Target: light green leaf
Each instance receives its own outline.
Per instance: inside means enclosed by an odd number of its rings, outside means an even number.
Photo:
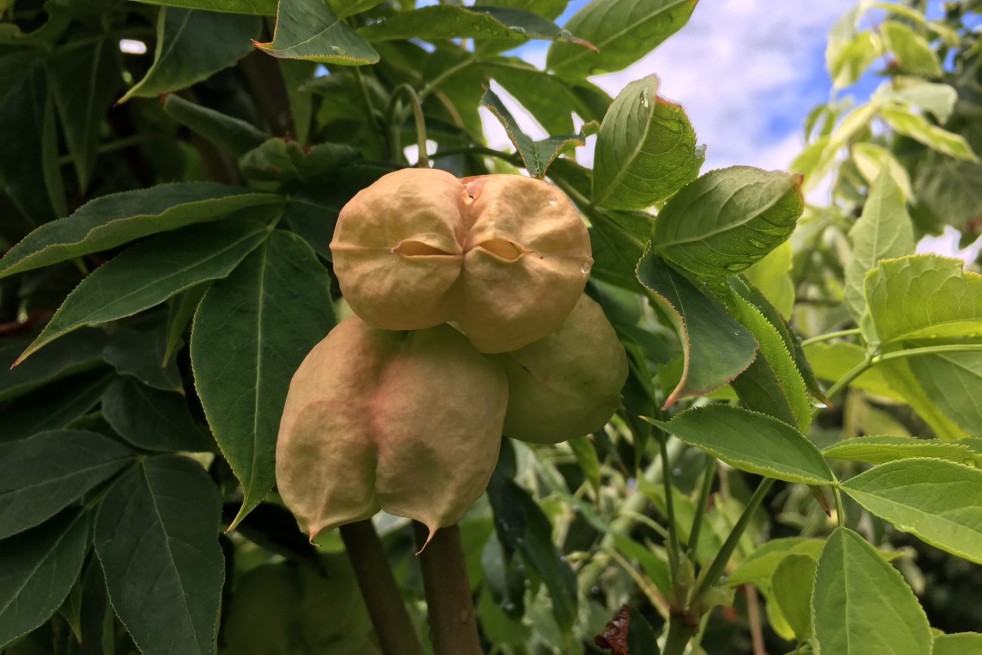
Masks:
[[[270,43],[256,43],[257,47],[271,55],[279,58],[308,60],[328,64],[359,66],[379,62],[379,54],[345,22],[336,16],[322,0],[294,0],[290,2],[280,2],[273,39]]]
[[[94,542],[113,607],[141,652],[147,655],[168,655],[179,653],[208,655],[215,652],[221,594],[225,572],[222,551],[219,545],[220,498],[214,483],[202,467],[189,459],[173,455],[162,455],[141,460],[115,482],[102,501],[96,520]]]
[[[877,337],[884,344],[906,340],[982,337],[982,275],[962,270],[964,262],[931,254],[925,254],[883,261],[866,276],[865,289],[869,310]]]
[[[174,7],[207,11],[234,13],[271,16],[276,14],[277,0],[136,0],[149,4],[161,5],[167,7]]]
[[[665,402],[665,407],[670,407],[678,398],[709,393],[730,382],[750,365],[755,358],[757,343],[752,334],[741,324],[730,316],[718,302],[664,262],[661,258],[649,250],[638,264],[637,279],[651,292],[650,297],[675,330],[680,340],[684,356],[684,369],[680,380]]]
[[[671,263],[698,276],[721,277],[744,270],[789,238],[805,206],[800,189],[802,177],[741,166],[712,171],[703,175],[683,188],[666,203],[656,219],[652,242],[657,253]]]
[[[895,82],[884,84],[874,93],[873,97],[878,100],[891,101],[913,106],[932,113],[941,124],[946,123],[951,116],[958,98],[958,94],[954,87],[947,84],[929,82],[918,78],[898,78]]]
[[[826,65],[833,82],[833,88],[840,89],[850,86],[859,80],[879,55],[879,39],[872,31],[864,31],[842,38],[835,38],[831,34],[826,51]]]
[[[214,110],[188,101],[175,94],[168,94],[163,103],[164,111],[178,123],[185,126],[230,154],[237,157],[242,155],[263,143],[269,136],[246,121],[226,115]]]
[[[735,587],[745,584],[753,584],[759,587],[769,588],[773,573],[784,559],[792,555],[809,557],[817,562],[825,544],[825,540],[813,538],[790,537],[773,539],[763,544],[740,563],[727,579],[727,584],[731,587]]]
[[[888,50],[894,55],[896,62],[904,72],[916,75],[921,75],[929,77],[940,77],[942,73],[941,63],[932,48],[929,42],[906,25],[895,21],[885,21],[879,25],[880,34]]]
[[[0,542],[0,645],[5,645],[35,629],[49,619],[64,602],[80,573],[88,545],[89,515],[72,509],[32,530]]]
[[[756,287],[779,312],[785,319],[789,318],[793,309],[795,297],[795,288],[791,276],[793,264],[793,249],[790,241],[785,241],[760,260],[744,271],[743,275]]]
[[[593,442],[589,437],[587,436],[570,439],[566,442],[575,457],[577,462],[595,493],[599,492],[601,482],[600,473],[600,464],[598,455]]]
[[[102,196],[85,204],[69,217],[53,221],[38,228],[9,250],[0,261],[0,277],[45,266],[118,246],[142,237],[179,228],[187,225],[221,219],[236,211],[250,207],[281,202],[281,198],[273,194],[254,192],[248,189],[206,182],[190,182],[158,185],[149,188]]]
[[[913,229],[907,212],[903,194],[885,167],[871,185],[868,197],[863,207],[862,214],[849,233],[852,249],[851,257],[846,264],[844,274],[846,303],[855,321],[859,324],[866,311],[864,284],[866,274],[883,259],[900,257],[914,253]]]
[[[889,384],[901,401],[909,405],[934,431],[937,437],[943,440],[961,439],[966,436],[964,431],[941,410],[933,398],[928,395],[922,382],[913,371],[912,365],[915,358],[899,359],[879,363],[874,368]]]
[[[835,478],[818,449],[802,434],[786,423],[772,417],[727,405],[715,404],[687,410],[675,416],[670,422],[651,421],[656,425],[676,436],[689,445],[699,448],[741,470],[786,481],[817,485],[835,483]]]
[[[52,430],[19,440],[0,444],[0,461],[7,462],[8,466],[0,467],[0,540],[42,523],[121,470],[135,454],[130,449],[109,438],[93,432],[70,430]]]
[[[640,80],[629,83],[614,100],[602,123],[596,144],[592,194],[593,203],[614,209],[644,209],[663,201],[696,177],[705,157],[705,149],[696,146],[696,136],[682,107],[658,96],[658,77],[651,75]]]
[[[207,280],[223,278],[268,236],[266,226],[256,223],[244,221],[201,226],[191,226],[180,231],[161,235],[136,245],[98,268],[85,278],[65,300],[35,340],[22,354],[19,361],[56,339],[80,327],[102,323],[128,316],[161,303],[176,294]]]
[[[191,355],[196,387],[214,436],[243,487],[244,500],[234,525],[258,505],[274,483],[274,453],[279,421],[291,377],[308,351],[333,327],[334,318],[329,291],[331,278],[302,238],[285,231],[274,231],[269,240],[249,257],[227,278],[212,285],[199,305],[192,328]]]
[[[213,12],[163,7],[159,12],[154,62],[141,81],[131,88],[118,102],[122,103],[133,97],[152,97],[186,88],[234,64],[253,50],[252,41],[260,36],[263,21],[257,16],[229,16]]]
[[[958,633],[954,634],[942,635],[935,636],[932,653],[932,655],[982,655],[982,634],[976,633]]]
[[[696,4],[696,0],[595,0],[584,5],[565,25],[566,30],[595,45],[598,51],[594,52],[563,43],[556,43],[551,46],[547,59],[547,67],[565,76],[581,78],[600,73],[618,71],[639,60],[686,24]]]
[[[867,510],[892,524],[899,530],[913,534],[928,543],[962,558],[982,564],[982,470],[938,459],[906,459],[880,465],[843,483],[841,488]]]
[[[828,458],[863,462],[873,464],[881,464],[897,460],[916,458],[936,458],[963,463],[973,458],[973,452],[969,447],[956,441],[942,441],[899,436],[866,436],[844,440],[827,447],[822,451],[824,456]]]
[[[899,572],[884,561],[864,539],[853,531],[839,527],[832,533],[819,561],[812,601],[814,635],[822,652],[838,655],[931,655],[932,635],[927,619],[915,596]]]
[[[913,200],[913,193],[910,178],[906,170],[887,148],[871,143],[860,142],[853,144],[850,150],[853,162],[869,184],[873,185],[880,173],[885,170],[902,192],[902,199]]]
[[[982,435],[982,352],[961,352],[959,353],[940,353],[912,358],[907,361],[911,371],[927,395],[942,412],[961,427],[967,434]]]
[[[818,561],[806,555],[790,554],[781,560],[771,577],[771,596],[780,608],[781,613],[791,628],[799,642],[807,641],[812,635],[811,599]]]
[[[137,447],[152,451],[184,451],[197,452],[213,450],[213,446],[194,422],[185,399],[180,395],[147,387],[129,379],[120,377],[108,388],[102,398],[102,410],[103,416],[116,433]]]
[[[953,133],[930,123],[924,117],[898,105],[888,107],[879,108],[879,115],[898,133],[911,138],[939,152],[961,160],[976,162],[980,160],[962,135]]]
[[[845,376],[848,372],[865,359],[865,350],[860,346],[849,342],[812,342],[804,347],[805,354],[817,377],[823,380],[834,382]],[[891,385],[884,376],[882,367],[875,365],[853,381],[849,387],[863,390],[875,395],[905,403],[906,396]]]

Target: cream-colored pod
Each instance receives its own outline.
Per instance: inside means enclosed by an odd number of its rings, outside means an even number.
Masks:
[[[573,309],[585,286],[593,263],[588,232],[575,208],[559,189],[543,181],[514,175],[489,175],[463,180],[472,201],[464,215],[469,222],[462,274],[458,286],[454,318],[478,350],[489,354],[516,350],[557,330]]]
[[[331,245],[334,269],[343,295],[354,312],[371,325],[390,330],[423,329],[451,320],[453,287],[460,275],[462,263],[463,222],[460,213],[466,198],[459,180],[450,173],[433,169],[403,169],[386,175],[354,196],[340,211]]]
[[[370,517],[380,509],[423,522],[431,532],[458,522],[484,491],[497,461],[508,394],[506,378],[500,364],[478,353],[465,337],[448,325],[406,333],[372,328],[356,316],[343,321],[304,358],[291,383],[281,422],[276,454],[277,487],[284,501],[313,539],[322,530]]]
[[[506,436],[537,443],[555,443],[588,434],[602,428],[620,405],[620,393],[628,376],[628,363],[624,348],[599,305],[584,294],[559,330],[542,339],[513,352],[503,354],[497,357],[504,365],[509,384],[509,400],[504,429]]]

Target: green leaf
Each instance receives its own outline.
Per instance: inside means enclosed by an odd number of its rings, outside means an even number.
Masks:
[[[698,448],[741,470],[786,481],[817,485],[835,483],[835,478],[818,449],[803,435],[788,424],[769,416],[726,405],[715,404],[688,410],[676,415],[670,422],[650,421],[688,444]]]
[[[104,367],[106,363],[102,355],[107,340],[105,333],[100,330],[83,330],[67,337],[42,353],[12,370],[12,364],[28,342],[15,340],[0,347],[0,401],[16,397],[50,383],[78,373]]]
[[[35,230],[7,252],[0,261],[0,277],[38,268],[121,245],[139,238],[193,224],[221,219],[236,211],[251,207],[281,202],[280,197],[273,194],[254,192],[248,189],[206,182],[189,182],[157,185],[149,188],[102,196],[87,203],[70,216],[50,222]]]
[[[953,87],[947,84],[929,82],[923,79],[913,78],[897,78],[899,83],[881,86],[874,94],[874,98],[913,106],[931,113],[942,124],[947,122],[953,113],[958,97],[958,91]]]
[[[494,521],[498,538],[507,551],[519,551],[530,569],[539,576],[547,587],[552,601],[552,611],[560,630],[569,630],[576,617],[579,603],[575,575],[569,565],[557,550],[552,539],[552,528],[547,517],[530,495],[513,481],[496,473],[491,478],[488,489],[488,496],[494,512]]]
[[[69,640],[67,655],[105,655],[114,653],[115,641],[115,615],[108,599],[104,577],[100,566],[95,558],[90,558],[79,581],[81,586],[80,629],[82,641]]]
[[[102,410],[103,416],[116,433],[137,447],[152,451],[185,451],[198,452],[211,450],[212,446],[195,423],[188,408],[186,400],[178,394],[149,388],[127,378],[119,378],[106,390],[102,400]]]
[[[651,293],[651,298],[672,325],[679,337],[684,355],[684,369],[679,383],[666,400],[664,406],[669,407],[680,397],[706,394],[730,382],[750,365],[755,358],[757,343],[752,334],[741,324],[730,316],[720,304],[649,250],[638,264],[637,278]]]
[[[931,152],[921,160],[914,172],[914,191],[919,202],[925,206],[944,223],[959,228],[979,216],[979,208],[982,204],[982,164],[950,158],[935,152]]]
[[[878,38],[870,31],[864,31],[850,35],[844,38],[835,38],[834,32],[830,36],[826,51],[826,65],[833,82],[833,88],[840,89],[850,86],[858,81],[880,54]]]
[[[483,6],[464,6],[441,4],[397,13],[379,22],[359,28],[359,34],[370,41],[379,41],[416,38],[430,41],[460,38],[523,40],[530,38],[568,41],[583,47],[589,44],[572,36],[569,31],[561,30],[550,21],[537,14],[524,10],[507,7]]]
[[[54,382],[6,404],[1,408],[3,429],[0,433],[0,442],[16,441],[43,431],[64,428],[73,421],[86,414],[97,404],[104,390],[115,377],[114,373],[103,368],[83,373]]]
[[[657,76],[651,75],[640,80],[629,83],[615,99],[603,120],[596,144],[592,195],[593,203],[615,209],[643,209],[661,202],[695,179],[704,160],[705,149],[696,146],[696,136],[683,109],[657,95],[659,84]]]
[[[18,362],[48,343],[80,327],[102,323],[131,315],[160,303],[172,296],[204,281],[223,278],[268,236],[266,227],[257,223],[243,221],[201,226],[192,226],[179,231],[157,236],[134,246],[98,268],[85,278],[65,300],[34,342],[25,350]]]
[[[480,68],[485,71],[512,96],[522,104],[548,134],[565,134],[574,132],[574,125],[572,117],[573,108],[577,101],[575,93],[565,81],[558,77],[544,72],[528,63],[513,57],[500,57],[481,64]]]
[[[913,199],[914,195],[911,184],[910,178],[906,170],[887,148],[871,143],[856,143],[851,145],[850,153],[852,157],[852,161],[868,183],[872,186],[881,172],[886,171],[893,182],[902,193],[901,199]]]
[[[61,172],[58,129],[56,122],[54,96],[49,93],[44,104],[44,112],[41,141],[43,175],[49,201],[56,215],[63,215],[67,213],[66,197],[63,177]]]
[[[247,14],[272,16],[276,14],[277,0],[136,0],[149,4],[208,11]]]
[[[677,266],[698,276],[719,277],[742,271],[761,259],[790,236],[804,207],[800,186],[802,177],[740,166],[708,172],[683,188],[666,203],[655,222],[652,243],[659,255]]]
[[[360,152],[357,148],[345,144],[323,143],[308,147],[302,146],[295,141],[273,137],[240,157],[240,167],[244,175],[251,180],[284,182],[295,181],[310,183],[322,182],[330,172],[358,158]]]
[[[212,285],[199,305],[192,330],[191,355],[196,387],[214,436],[243,487],[243,504],[233,526],[258,504],[274,484],[274,455],[278,427],[290,379],[308,351],[328,333],[334,323],[328,274],[304,240],[286,231],[274,231],[269,240],[241,264],[228,278]]]
[[[839,459],[876,464],[911,458],[936,458],[963,463],[973,458],[973,451],[967,446],[956,441],[941,441],[899,436],[865,436],[841,441],[825,448],[822,452],[826,458]]]
[[[790,317],[794,306],[795,294],[795,287],[790,275],[793,265],[793,250],[790,241],[786,241],[760,260],[744,271],[743,274],[750,283],[759,290],[776,309],[782,317],[786,319]]]
[[[548,52],[547,67],[565,76],[581,78],[596,74],[621,70],[643,57],[686,24],[696,4],[696,0],[595,0],[582,7],[565,25],[565,29],[596,46],[599,52],[582,49],[563,43],[554,43]]]
[[[281,2],[278,7],[276,25],[272,42],[266,43],[255,43],[257,47],[274,57],[290,59],[299,59],[329,64],[360,66],[379,62],[379,55],[363,38],[342,20],[321,0],[295,0],[291,2]]]
[[[902,340],[982,337],[982,275],[962,270],[964,261],[925,254],[883,261],[867,275],[865,289],[870,313],[877,337],[881,343],[886,344]]]
[[[257,16],[230,16],[212,12],[163,7],[159,12],[154,62],[143,78],[120,99],[120,104],[133,97],[152,97],[189,87],[234,64],[253,51],[253,40],[260,36],[263,21]]]
[[[258,146],[268,139],[268,135],[246,121],[223,114],[217,111],[188,101],[175,94],[168,94],[163,103],[164,111],[178,123],[190,129],[233,156],[238,157]]]
[[[883,259],[900,257],[912,254],[914,250],[913,230],[901,190],[894,181],[885,167],[870,187],[870,191],[860,217],[849,233],[852,249],[851,257],[845,267],[845,296],[847,305],[855,321],[859,324],[866,311],[864,284],[866,274]]]
[[[888,50],[894,55],[896,62],[903,71],[910,74],[931,77],[940,77],[943,72],[938,57],[927,40],[915,32],[908,26],[896,21],[885,21],[878,26],[880,34]]]
[[[813,558],[806,555],[791,554],[782,559],[774,571],[771,580],[771,595],[799,642],[807,641],[812,635],[811,599],[818,562]]]
[[[0,461],[14,464],[0,468],[0,540],[39,525],[121,470],[135,454],[131,450],[109,438],[93,432],[70,430],[56,430],[40,433],[24,439],[0,444]]]
[[[898,133],[911,138],[939,152],[961,160],[978,163],[979,159],[965,139],[960,135],[948,131],[930,123],[921,115],[913,113],[908,109],[897,105],[879,108],[879,116],[884,120]]]
[[[821,379],[834,382],[845,376],[854,367],[864,361],[866,355],[862,347],[853,343],[824,341],[811,343],[804,346],[804,351],[816,375]],[[907,402],[907,396],[900,390],[893,389],[894,379],[885,377],[884,367],[894,362],[890,362],[869,369],[851,383],[850,387],[863,390],[874,395],[900,402]]]
[[[840,527],[832,533],[819,561],[812,602],[814,635],[822,652],[840,655],[930,655],[932,634],[926,617],[915,596],[899,572],[881,559],[872,546],[856,533]]]
[[[918,379],[913,370],[914,358],[881,362],[875,366],[874,370],[889,382],[890,387],[895,390],[901,401],[913,408],[917,413],[934,431],[939,438],[945,440],[962,439],[965,435],[965,431],[952,421],[925,390],[924,381]],[[961,395],[967,390],[960,390]]]
[[[580,437],[571,439],[566,442],[572,452],[579,466],[587,480],[596,493],[599,492],[601,483],[600,464],[599,458],[593,442],[589,437]]]
[[[345,18],[349,16],[369,10],[382,3],[385,0],[327,0],[333,12],[341,18]]]
[[[164,362],[166,347],[166,327],[159,322],[152,325],[151,329],[145,330],[119,326],[113,330],[111,339],[103,353],[106,361],[122,375],[134,378],[143,384],[160,390],[183,393],[183,382],[181,372],[174,361]]]
[[[70,510],[34,529],[0,542],[0,645],[5,645],[35,629],[49,619],[64,602],[80,573],[88,545],[89,519],[87,513]]]
[[[591,217],[591,225],[588,230],[590,236],[594,263],[591,273],[594,277],[633,292],[637,291],[636,267],[643,253],[643,245],[651,229],[651,218],[633,214],[609,211],[598,212]]]
[[[551,136],[539,141],[534,141],[520,129],[509,111],[489,88],[485,92],[480,104],[494,114],[502,124],[532,177],[543,179],[549,167],[559,156],[585,144],[587,137],[596,132],[597,126],[594,122],[585,123],[578,134],[559,136]]]
[[[908,364],[913,375],[932,402],[950,419],[962,428],[967,434],[982,435],[982,352],[962,352],[958,353],[940,353],[915,357],[908,360]]]
[[[906,459],[880,465],[841,484],[841,488],[867,510],[892,524],[899,530],[913,534],[928,543],[962,558],[982,564],[982,470],[938,459]]]
[[[120,86],[120,56],[118,40],[106,38],[83,47],[65,48],[55,55],[48,69],[54,97],[59,113],[65,137],[78,177],[80,186],[83,190],[88,187],[96,157],[96,147],[99,142],[102,125]]]
[[[630,615],[627,639],[628,647],[627,653],[643,653],[647,655],[660,655],[661,652],[658,645],[657,636],[649,622],[638,609],[632,607],[630,610]]]
[[[482,0],[481,5],[484,6],[505,7],[524,10],[532,12],[549,19],[553,20],[560,16],[568,4],[569,0]]]
[[[101,503],[95,524],[95,549],[102,566],[112,605],[139,649],[147,655],[182,653],[215,653],[221,594],[225,572],[222,552],[218,542],[220,501],[215,485],[199,464],[180,456],[162,455],[141,460],[115,482]]]
[[[982,655],[982,634],[968,632],[935,636],[933,646],[932,655]]]
[[[727,579],[727,583],[731,588],[746,584],[753,584],[759,587],[769,588],[773,574],[784,559],[792,555],[809,557],[817,562],[825,545],[825,541],[821,539],[797,537],[772,539],[760,546],[744,559],[740,563]]]
[[[314,101],[312,93],[303,86],[314,78],[318,68],[317,63],[298,60],[281,59],[279,63],[279,69],[283,78],[293,120],[294,137],[300,144],[308,144],[314,111]]]

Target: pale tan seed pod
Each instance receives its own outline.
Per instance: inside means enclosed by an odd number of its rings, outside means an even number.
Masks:
[[[591,433],[602,428],[620,405],[620,393],[628,376],[628,363],[624,348],[599,305],[583,293],[569,316],[558,331],[518,350],[498,356],[505,368],[509,384],[509,400],[504,429],[506,436],[537,443],[556,443]]]
[[[387,329],[417,329],[455,320],[479,351],[489,353],[512,351],[555,331],[570,312],[583,289],[593,264],[588,233],[576,210],[562,192],[546,182],[515,175],[489,175],[460,180],[443,171],[428,169],[405,169],[387,175],[357,194],[341,211],[331,246],[335,271],[343,293],[353,311],[371,325]]]
[[[280,426],[276,456],[277,485],[282,498],[312,539],[323,530],[370,517],[380,510],[421,521],[432,533],[459,521],[484,491],[497,461],[508,391],[501,364],[479,354],[461,333],[446,325],[414,332],[387,331],[370,327],[356,316],[343,321],[307,355],[292,379]]]

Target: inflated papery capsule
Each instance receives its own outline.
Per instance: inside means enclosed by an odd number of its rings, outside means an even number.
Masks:
[[[355,315],[341,322],[304,359],[291,382],[281,421],[276,453],[277,486],[282,498],[312,539],[323,530],[370,517],[380,510],[421,521],[433,533],[460,520],[485,489],[497,461],[508,394],[506,378],[500,364],[478,353],[463,335],[448,325],[417,331],[391,331],[372,328]]]
[[[388,174],[357,194],[341,211],[331,245],[334,267],[343,294],[353,311],[373,326],[396,330],[419,329],[454,320],[480,352],[494,353],[515,350],[556,330],[571,311],[583,289],[593,264],[588,233],[576,210],[562,192],[546,182],[516,175],[491,175],[460,179],[436,169],[405,169]]]
[[[625,350],[600,306],[584,294],[559,330],[516,351],[496,356],[504,365],[509,385],[509,399],[504,428],[505,435],[525,441],[541,443],[555,443],[591,433],[602,428],[620,405],[620,393],[629,373]]]

